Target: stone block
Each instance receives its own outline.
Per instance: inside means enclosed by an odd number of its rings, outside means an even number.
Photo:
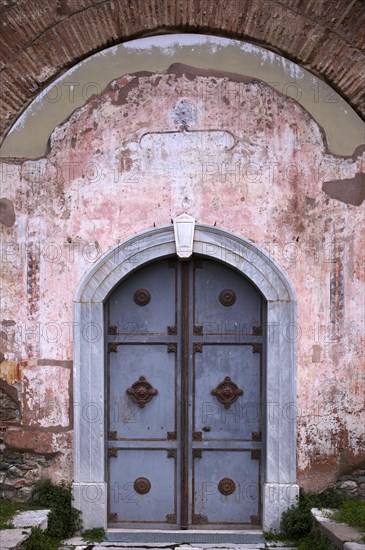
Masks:
[[[296,506],[298,501],[299,493],[299,487],[296,483],[291,484],[279,483],[266,483],[264,487],[264,499],[263,522],[263,531],[279,531],[281,518],[282,513],[292,506]]]
[[[348,491],[356,490],[357,488],[357,484],[356,482],[351,480],[347,480],[342,483],[341,482],[340,489]]]
[[[31,530],[29,529],[6,529],[0,531],[0,546],[1,550],[14,550],[18,548],[29,538]]]
[[[51,510],[47,509],[45,510],[32,510],[20,512],[14,516],[12,522],[15,527],[38,527],[42,529],[46,529],[47,525],[48,515]]]
[[[74,506],[82,512],[83,527],[86,529],[99,527],[107,528],[106,521],[107,513],[106,509],[107,503],[107,486],[105,482],[73,483]]]

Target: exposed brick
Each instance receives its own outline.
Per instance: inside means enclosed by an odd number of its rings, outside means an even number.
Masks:
[[[294,1],[258,0],[242,3],[236,0],[228,0],[224,3],[177,0],[167,3],[157,0],[145,1],[107,0],[103,1],[83,0],[70,0],[64,3],[52,1],[20,0],[12,2],[4,0],[0,3],[2,14],[0,70],[5,71],[9,64],[15,67],[9,76],[14,84],[11,88],[13,96],[11,101],[2,98],[6,105],[16,107],[16,114],[10,109],[0,125],[1,132],[9,128],[15,117],[38,92],[38,83],[45,85],[65,68],[92,54],[114,43],[126,40],[164,28],[181,32],[185,30],[226,35],[259,43],[307,67],[331,85],[361,114],[365,112],[359,68],[364,66],[364,38],[365,6],[361,0],[321,0],[298,0]]]

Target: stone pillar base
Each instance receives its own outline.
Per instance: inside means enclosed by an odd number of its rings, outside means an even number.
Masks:
[[[79,482],[72,485],[74,498],[73,505],[82,512],[83,529],[87,529],[99,527],[107,528],[107,484],[104,482]]]
[[[283,483],[265,483],[264,486],[263,511],[263,531],[270,531],[279,532],[282,513],[292,506],[296,506],[299,496],[299,485],[294,483],[293,484]]]

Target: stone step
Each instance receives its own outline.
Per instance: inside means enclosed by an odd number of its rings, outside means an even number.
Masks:
[[[363,534],[356,529],[344,523],[338,523],[331,519],[331,514],[335,510],[325,509],[319,510],[315,508],[311,510],[316,526],[323,535],[327,537],[335,548],[342,549],[351,550],[351,548],[358,550],[365,550],[365,544],[362,543]],[[360,546],[357,547],[345,546],[351,543],[351,544],[356,543]]]
[[[6,529],[0,531],[0,550],[17,550],[21,548],[25,541],[29,538],[32,529]]]
[[[0,530],[0,550],[17,550],[23,548],[24,543],[30,536],[32,527],[39,527],[46,530],[49,509],[45,510],[34,510],[19,512],[12,518],[11,522],[15,528],[13,529]]]

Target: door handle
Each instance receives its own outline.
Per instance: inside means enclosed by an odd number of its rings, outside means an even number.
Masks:
[[[211,430],[210,426],[205,426],[201,429],[205,432],[210,432]]]

